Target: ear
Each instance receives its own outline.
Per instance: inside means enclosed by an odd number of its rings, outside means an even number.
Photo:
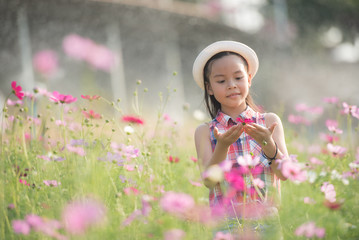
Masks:
[[[205,86],[207,91],[209,95],[214,95],[213,91],[209,82],[204,83],[207,85]]]
[[[250,74],[248,74],[248,86],[251,87],[252,79],[252,75]]]

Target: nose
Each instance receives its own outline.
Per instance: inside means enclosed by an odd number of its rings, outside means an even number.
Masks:
[[[228,89],[235,88],[236,88],[236,85],[234,80],[232,79],[231,78],[228,82],[228,86],[227,84]]]

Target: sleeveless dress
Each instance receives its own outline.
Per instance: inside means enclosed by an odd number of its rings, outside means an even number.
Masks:
[[[227,200],[227,205],[230,212],[227,217],[225,226],[218,231],[227,232],[237,228],[239,223],[238,219],[254,217],[247,211],[251,211],[250,206],[255,206],[258,202],[258,206],[264,206],[266,202],[280,201],[280,180],[276,177],[272,171],[268,161],[263,155],[261,146],[251,137],[247,134],[243,132],[237,141],[230,146],[225,161],[232,161],[231,173],[233,169],[239,173],[244,185],[245,191],[234,190],[226,180],[222,181],[209,191],[209,203],[211,208],[221,207]],[[234,125],[239,124],[236,119],[234,119],[220,111],[219,111],[216,117],[209,123],[212,151],[214,151],[217,141],[214,136],[214,127],[218,128],[219,132],[224,132]],[[259,163],[255,168],[260,170],[254,171],[249,175],[244,166],[240,166],[236,159],[240,156],[244,156],[251,154],[252,158],[259,157]],[[239,118],[252,120],[255,123],[265,127],[265,121],[264,114],[256,112],[251,107],[247,106],[246,110],[240,114]],[[264,185],[255,188],[253,184],[253,179],[260,179]],[[238,213],[237,209],[244,205],[247,207],[246,215]],[[228,200],[231,203],[228,206]]]

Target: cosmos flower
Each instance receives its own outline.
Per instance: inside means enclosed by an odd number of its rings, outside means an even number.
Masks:
[[[284,160],[282,163],[282,174],[287,178],[292,181],[297,182],[303,182],[307,179],[306,172],[304,171],[299,163],[290,161],[288,160]]]
[[[321,190],[325,195],[326,200],[328,200],[330,202],[336,202],[336,193],[333,185],[328,182],[324,182],[322,186],[321,185]]]
[[[56,91],[54,91],[53,93],[52,91],[52,96],[50,98],[51,101],[57,103],[63,103],[61,104],[67,103],[67,104],[77,101],[77,98],[76,98],[71,95],[67,95],[61,94]]]
[[[44,180],[43,183],[48,186],[53,187],[58,187],[56,186],[61,185],[61,182],[57,182],[56,180]]]
[[[72,152],[80,156],[84,156],[86,155],[85,151],[83,147],[79,147],[78,145],[78,147],[70,145],[71,144],[67,144],[66,147],[66,149],[70,152]]]
[[[244,191],[245,189],[245,182],[243,177],[242,176],[242,171],[241,173],[239,169],[234,168],[229,172],[227,172],[224,174],[225,178],[230,185],[230,186],[239,191]]]
[[[334,104],[339,102],[339,98],[335,97],[325,97],[327,98],[323,98],[323,101],[327,103]]]
[[[169,155],[168,160],[170,163],[178,163],[180,159],[178,158],[180,157],[176,157],[170,156]]]
[[[255,121],[252,119],[246,118],[242,118],[240,117],[236,119],[236,121],[242,124],[242,125],[254,123]]]
[[[19,85],[17,86],[16,87],[17,83],[16,81],[12,81],[11,85],[13,90],[12,92],[21,100],[22,100],[24,96],[24,92],[22,91],[22,87]]]
[[[323,238],[325,235],[325,229],[323,228],[318,228],[315,224],[315,223],[311,221],[303,224],[296,229],[295,231],[295,235],[298,236],[304,236],[308,238],[316,237],[321,238]]]
[[[358,107],[355,105],[350,105],[345,102],[344,101],[342,105],[343,107],[343,112],[344,114],[348,114],[357,118],[359,118],[358,111]]]
[[[126,122],[135,124],[142,125],[144,124],[144,120],[138,117],[134,116],[126,115],[127,116],[123,116],[122,119],[123,122]]]
[[[164,234],[164,240],[180,240],[184,238],[186,234],[183,230],[179,229],[170,229],[172,230],[167,230]]]
[[[234,238],[231,234],[230,232],[226,233],[221,232],[217,232],[213,239],[214,240],[234,240]]]
[[[342,147],[338,145],[334,145],[330,143],[328,143],[327,146],[328,151],[332,153],[334,157],[335,156],[342,157],[347,151],[348,150],[344,147]]]
[[[23,101],[19,100],[13,101],[10,99],[7,100],[7,105],[10,106],[16,106],[14,105],[19,106],[23,104]]]
[[[85,118],[90,119],[101,119],[102,117],[100,114],[96,113],[92,110],[87,111],[89,112],[83,111],[82,112],[85,117]]]
[[[68,204],[64,209],[62,213],[62,218],[64,225],[65,229],[68,233],[76,235],[80,235],[85,233],[89,227],[100,224],[104,219],[106,214],[106,210],[102,203],[99,202],[92,199],[86,199],[82,200],[78,200]]]
[[[248,154],[249,155],[240,156],[237,158],[237,162],[240,166],[247,167],[253,167],[259,164],[260,160],[260,158],[259,156],[252,158],[252,156]]]
[[[33,58],[33,65],[36,70],[40,73],[45,76],[50,76],[54,75],[58,68],[58,60],[56,52],[52,50],[43,50],[38,52],[37,52]]]
[[[183,193],[178,193],[171,191],[167,192],[166,192],[160,200],[160,207],[165,211],[178,216],[183,216],[195,206],[195,204],[194,199],[190,195]]]
[[[98,100],[100,97],[101,96],[95,95],[92,96],[88,95],[81,95],[81,98],[86,99],[90,101],[94,100]]]
[[[18,234],[28,235],[29,234],[31,229],[29,224],[26,221],[22,220],[13,220],[12,222],[12,226],[15,233]]]

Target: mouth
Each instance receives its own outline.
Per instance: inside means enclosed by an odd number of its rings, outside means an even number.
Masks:
[[[240,93],[234,93],[227,95],[227,97],[231,97],[240,95]]]

